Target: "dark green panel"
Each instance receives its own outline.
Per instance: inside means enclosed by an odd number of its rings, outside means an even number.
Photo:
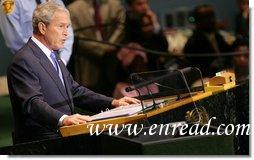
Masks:
[[[0,33],[0,76],[2,75],[6,75],[6,71],[9,63],[10,63],[12,56],[12,55],[9,50],[6,46],[3,38],[1,32]]]
[[[11,145],[12,145],[12,139],[11,135],[13,128],[13,119],[11,105],[10,101],[9,96],[0,96],[0,130],[0,147]]]

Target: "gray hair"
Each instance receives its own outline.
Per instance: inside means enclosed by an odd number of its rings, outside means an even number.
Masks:
[[[68,13],[69,15],[69,12],[64,6],[57,3],[53,0],[52,0],[45,3],[43,3],[37,6],[38,7],[34,10],[32,19],[33,31],[35,33],[39,32],[38,31],[38,24],[41,22],[45,23],[46,25],[49,24],[50,24],[52,17],[55,12],[60,10]]]

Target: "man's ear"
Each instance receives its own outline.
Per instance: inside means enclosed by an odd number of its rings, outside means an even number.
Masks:
[[[38,27],[39,33],[41,33],[43,36],[46,32],[47,27],[46,27],[45,23],[41,22],[38,23]]]

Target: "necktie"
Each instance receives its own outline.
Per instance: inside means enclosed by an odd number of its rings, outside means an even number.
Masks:
[[[53,65],[59,77],[60,78],[63,85],[65,87],[62,73],[60,67],[58,63],[56,52],[52,52],[50,55],[51,58],[53,62]]]
[[[50,56],[54,64],[55,65],[53,65],[59,75],[59,68],[56,56],[56,53],[54,52],[52,52]]]

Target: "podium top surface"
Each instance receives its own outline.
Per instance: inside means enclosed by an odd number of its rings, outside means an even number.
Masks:
[[[169,104],[159,108],[154,109],[144,114],[143,113],[127,116],[118,117],[89,122],[90,123],[77,125],[65,126],[60,128],[60,131],[63,137],[65,137],[82,134],[86,134],[91,132],[90,127],[93,125],[97,124],[100,129],[104,129],[107,124],[117,125],[115,124],[123,124],[134,123],[141,120],[160,114],[168,111],[182,106],[190,103],[194,101],[197,101],[203,99],[212,95],[212,92],[207,92],[203,93],[199,93],[191,97],[190,97],[176,101],[170,102]],[[166,99],[169,97],[163,97],[158,99],[162,100],[160,99]]]

